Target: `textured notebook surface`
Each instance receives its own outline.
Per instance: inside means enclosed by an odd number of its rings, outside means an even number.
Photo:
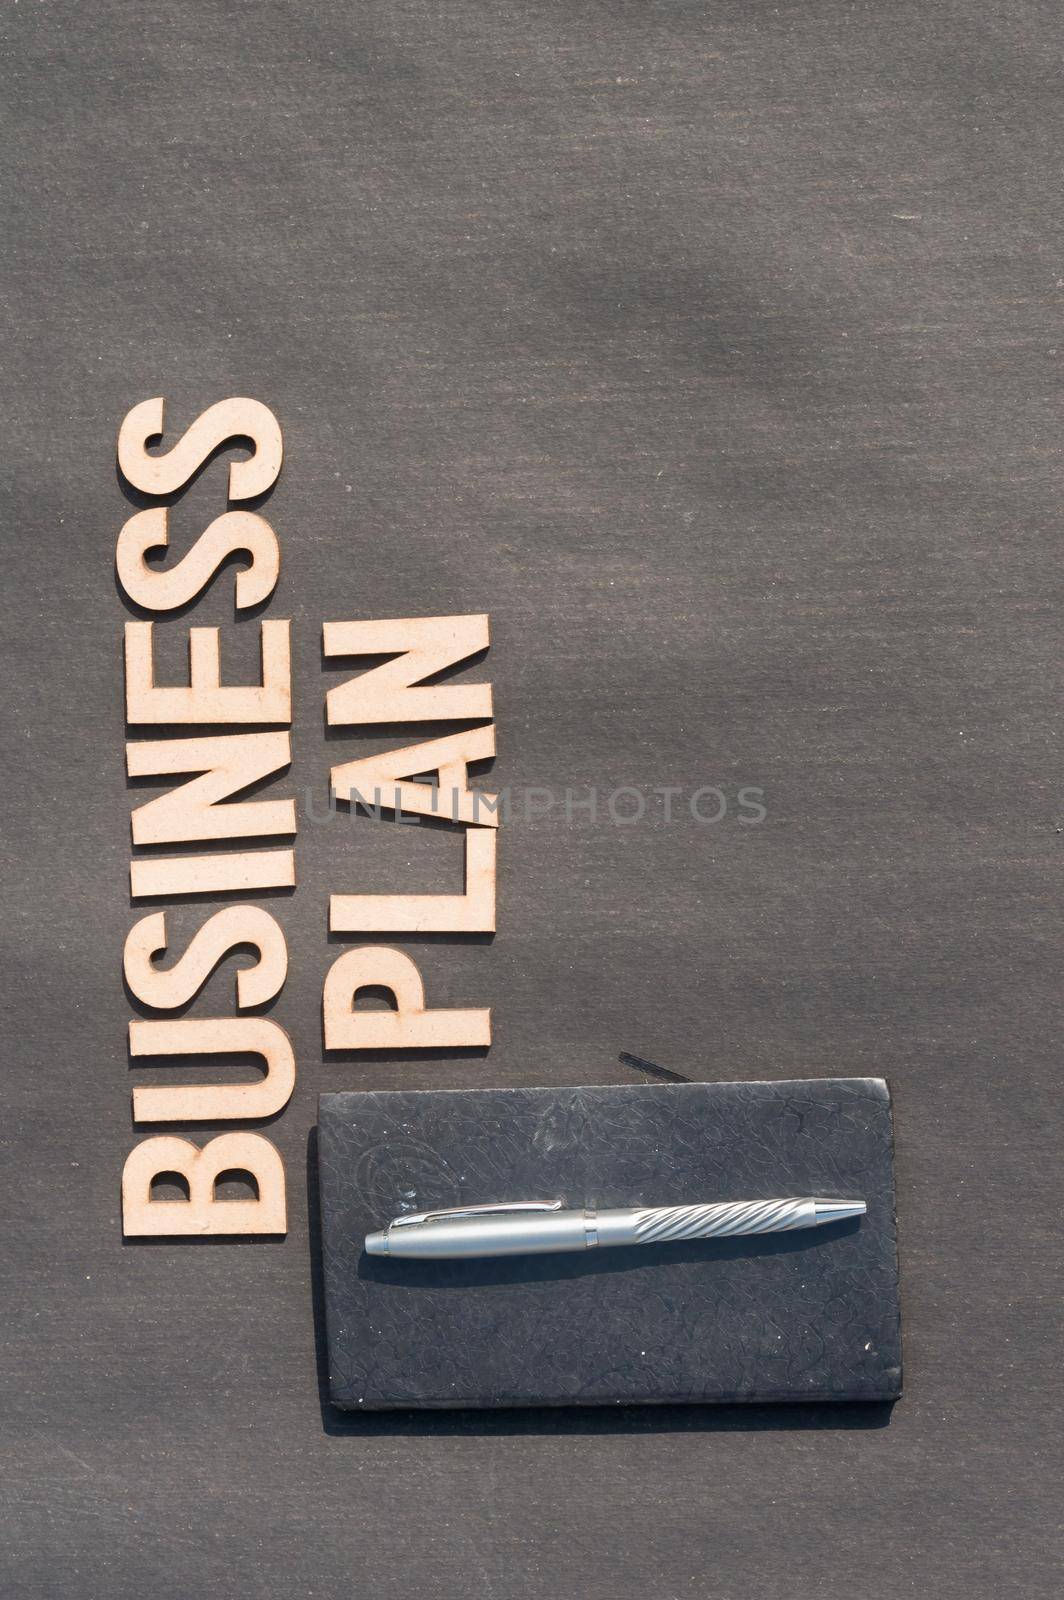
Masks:
[[[319,1113],[319,1162],[331,1398],[353,1408],[790,1400],[888,1400],[900,1393],[900,1349],[890,1101],[886,1083],[876,1079],[823,1079],[789,1082],[463,1091],[345,1093],[321,1097]],[[564,1199],[569,1206],[615,1206],[790,1196],[862,1197],[869,1207],[865,1219],[791,1234],[502,1260],[426,1263],[369,1258],[362,1249],[363,1236],[406,1210],[501,1200]]]

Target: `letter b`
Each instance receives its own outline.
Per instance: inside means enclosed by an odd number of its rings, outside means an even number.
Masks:
[[[202,1148],[185,1139],[172,1136],[155,1136],[142,1141],[127,1157],[122,1176],[123,1233],[128,1237],[179,1237],[286,1233],[286,1203],[283,1164],[275,1147],[262,1136],[248,1131],[217,1136]],[[248,1172],[258,1185],[258,1198],[235,1200],[217,1200],[214,1186],[223,1174],[235,1171]],[[152,1200],[152,1181],[171,1172],[185,1178],[189,1187],[189,1200]]]

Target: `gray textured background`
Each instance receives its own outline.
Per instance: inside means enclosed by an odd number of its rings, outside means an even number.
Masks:
[[[1056,1232],[1060,1026],[1059,831],[1062,279],[1060,13],[1052,4],[687,3],[683,0],[119,5],[21,2],[4,12],[3,303],[4,1030],[3,1594],[24,1600],[142,1600],[148,1595],[528,1597],[874,1600],[1055,1595],[1057,1320],[1048,1251]],[[130,1136],[120,951],[130,921],[114,542],[127,506],[113,474],[113,434],[130,404],[164,393],[174,430],[230,392],[266,399],[284,423],[288,464],[267,509],[285,549],[273,614],[295,619],[296,755],[287,792],[323,794],[328,761],[318,637],[323,618],[489,609],[503,783],[763,785],[770,816],[762,826],[514,824],[505,832],[497,940],[419,947],[432,996],[495,1007],[497,1042],[487,1059],[322,1064],[318,1013],[329,889],[443,888],[458,880],[438,831],[303,826],[299,890],[281,909],[293,963],[275,1014],[297,1040],[302,1079],[273,1132],[289,1163],[293,1221],[284,1245],[122,1247],[116,1185]],[[303,1166],[317,1092],[339,1087],[622,1082],[621,1048],[706,1079],[885,1073],[896,1095],[907,1392],[890,1420],[847,1408],[355,1419],[320,1412]],[[180,550],[223,505],[220,461],[179,502],[172,537]],[[195,1012],[231,1006],[232,970],[213,979]],[[199,622],[231,616],[230,578],[194,612]],[[161,659],[176,664],[183,624],[170,623]]]

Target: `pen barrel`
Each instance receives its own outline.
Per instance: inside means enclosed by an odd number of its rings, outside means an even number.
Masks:
[[[812,1199],[780,1199],[774,1200],[631,1209],[623,1211],[599,1211],[597,1219],[598,1244],[602,1245],[649,1244],[788,1231],[817,1225],[816,1205]]]

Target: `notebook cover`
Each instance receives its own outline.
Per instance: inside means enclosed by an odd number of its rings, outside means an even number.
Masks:
[[[353,1409],[750,1401],[892,1400],[901,1392],[900,1340],[890,1097],[883,1079],[823,1079],[806,1081],[331,1094],[319,1101],[319,1163],[330,1395],[336,1405]],[[869,1207],[864,1219],[781,1235],[507,1259],[424,1263],[365,1256],[363,1237],[406,1210],[491,1201],[563,1198],[577,1208],[790,1196],[862,1197]]]

